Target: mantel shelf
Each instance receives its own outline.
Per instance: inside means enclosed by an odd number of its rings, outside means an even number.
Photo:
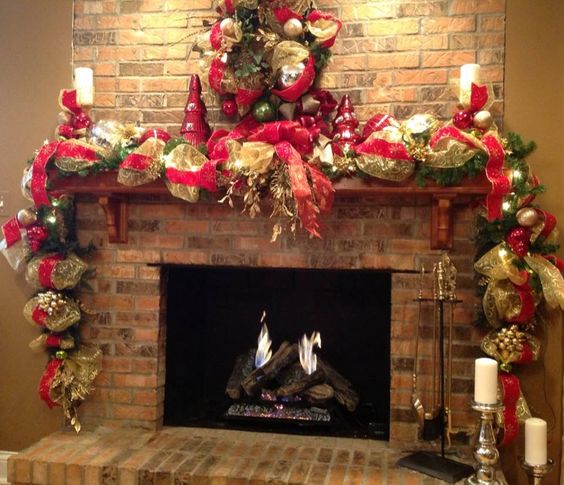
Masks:
[[[428,198],[432,206],[431,217],[431,249],[451,249],[453,245],[453,209],[455,205],[465,204],[484,197],[490,191],[490,184],[483,174],[472,180],[466,179],[457,186],[443,187],[430,182],[424,187],[418,187],[413,179],[398,183],[372,179],[344,178],[334,184],[337,198],[341,196],[374,196],[383,195],[407,197]],[[131,196],[168,196],[172,198],[162,179],[136,187],[130,187],[117,183],[117,172],[107,172],[86,177],[75,176],[61,177],[51,177],[51,190],[56,193],[89,194],[96,197],[105,212],[109,238],[111,243],[127,243],[128,201]]]

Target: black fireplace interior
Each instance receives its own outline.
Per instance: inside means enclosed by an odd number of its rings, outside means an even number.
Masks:
[[[168,266],[166,368],[164,424],[170,426],[191,426],[321,435],[389,439],[390,363],[390,322],[391,276],[388,272],[356,270],[314,270]],[[284,339],[294,343],[305,333],[310,334],[315,330],[321,332],[322,348],[315,352],[350,381],[360,396],[360,403],[356,411],[350,412],[336,404],[331,408],[332,420],[330,425],[279,423],[268,420],[247,421],[226,419],[224,413],[232,402],[225,394],[225,388],[237,356],[255,347],[261,326],[259,322],[263,309],[266,313],[273,353]]]

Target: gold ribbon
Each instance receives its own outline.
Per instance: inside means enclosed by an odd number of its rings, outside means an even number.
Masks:
[[[77,302],[71,299],[65,298],[65,304],[51,315],[47,315],[44,320],[44,324],[46,328],[54,332],[61,332],[80,321],[81,313]],[[26,320],[33,325],[39,324],[33,318],[34,311],[40,302],[40,298],[37,296],[30,299],[24,306],[23,313]]]
[[[527,281],[527,275],[521,272],[513,263],[515,259],[513,252],[506,247],[504,243],[501,243],[482,256],[474,265],[476,271],[494,280],[510,279],[512,283],[521,286]]]
[[[331,19],[325,19],[321,18],[313,22],[309,21],[306,22],[307,28],[312,35],[316,37],[319,42],[322,43],[328,40],[334,38],[338,34],[339,30],[339,25],[335,20]]]
[[[88,267],[86,263],[73,253],[69,253],[65,259],[58,261],[54,267],[50,277],[53,287],[60,290],[68,288],[72,288],[77,285]],[[44,258],[56,255],[53,253],[41,256],[37,256],[31,259],[26,268],[25,280],[33,289],[39,289],[43,287],[40,282],[39,273],[40,266]]]
[[[524,258],[526,262],[539,276],[542,285],[543,295],[548,305],[552,308],[560,307],[560,309],[564,310],[564,278],[558,269],[551,263],[542,256],[535,254]]]
[[[155,137],[149,138],[123,161],[118,173],[117,179],[119,183],[129,186],[135,186],[144,184],[160,178],[161,160],[164,152],[165,142]]]
[[[202,153],[190,144],[185,143],[177,146],[171,151],[169,155],[165,157],[165,168],[172,168],[183,171],[195,171],[205,164],[208,160]],[[188,186],[176,183],[172,183],[165,179],[167,187],[173,196],[180,198],[189,202],[194,203],[199,200],[200,187],[194,186]]]
[[[273,73],[277,73],[281,67],[288,65],[293,66],[305,61],[309,58],[309,53],[308,49],[298,42],[292,41],[282,41],[275,47],[272,55],[271,66]]]
[[[267,172],[270,166],[274,156],[274,146],[265,142],[245,142],[242,144],[234,140],[230,140],[227,145],[229,155],[228,168],[236,172],[247,171],[262,174]]]

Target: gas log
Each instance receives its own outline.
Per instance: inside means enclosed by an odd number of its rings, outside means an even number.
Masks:
[[[242,354],[237,357],[233,370],[226,387],[226,393],[231,399],[236,400],[240,399],[242,390],[241,385],[242,380],[246,377],[253,371],[255,354],[257,353],[255,348],[249,350],[246,354]]]

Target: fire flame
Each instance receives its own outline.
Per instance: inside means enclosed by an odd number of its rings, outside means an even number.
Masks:
[[[312,352],[316,344],[321,349],[321,337],[319,332],[314,331],[309,339],[305,333],[299,342],[299,354],[300,362],[305,372],[309,375],[316,371],[317,367],[317,356]]]
[[[265,322],[266,314],[264,310],[260,322],[263,324],[258,338],[258,345],[257,350],[255,356],[255,367],[259,368],[266,364],[270,359],[272,355],[271,346],[272,342],[270,338],[267,326]]]

